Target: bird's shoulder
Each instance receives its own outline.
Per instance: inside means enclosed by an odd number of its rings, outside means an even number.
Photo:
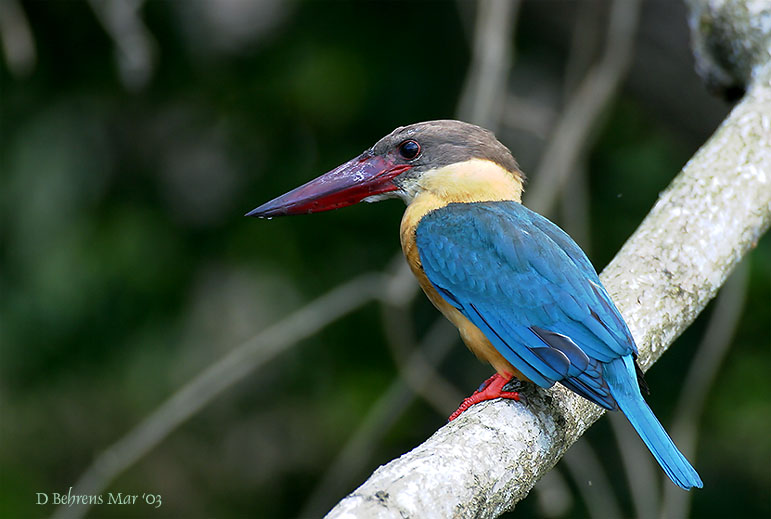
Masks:
[[[577,276],[599,284],[597,273],[586,255],[570,236],[549,220],[514,201],[463,203],[449,204],[426,213],[416,225],[416,244],[419,249],[467,269],[494,268],[499,272],[529,272],[534,271],[546,280],[560,284],[567,282],[571,276]]]

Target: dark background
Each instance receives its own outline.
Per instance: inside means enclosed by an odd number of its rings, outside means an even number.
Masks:
[[[314,298],[359,274],[391,268],[398,251],[398,224],[404,206],[397,200],[311,216],[266,221],[243,218],[243,213],[358,154],[396,126],[427,119],[454,118],[471,54],[475,4],[468,2],[197,1],[140,3],[139,18],[80,2],[6,2],[4,8],[0,161],[0,336],[1,466],[0,503],[4,517],[48,517],[55,507],[35,505],[36,492],[66,493],[92,460],[187,382],[230,350]],[[164,506],[96,506],[89,517],[287,517],[322,514],[378,466],[416,446],[445,422],[448,411],[421,399],[403,402],[376,422],[363,456],[329,488],[321,480],[373,406],[399,375],[385,334],[383,306],[372,302],[287,350],[215,399],[111,483],[104,491],[161,494]],[[685,7],[677,1],[644,2],[631,67],[618,95],[602,116],[583,164],[590,205],[582,227],[564,207],[550,216],[577,237],[600,271],[631,234],[668,183],[729,112],[731,106],[709,95],[693,71]],[[771,244],[766,236],[744,262],[748,280],[737,330],[717,378],[701,389],[708,400],[698,419],[698,444],[692,459],[706,486],[691,493],[693,517],[769,517],[771,477],[770,343]],[[527,1],[519,12],[509,93],[538,112],[543,128],[530,128],[515,114],[496,131],[532,178],[554,122],[571,92],[568,65],[584,3]],[[665,425],[671,424],[684,374],[699,350],[713,303],[648,374],[651,405]],[[560,477],[522,502],[515,512],[522,516],[589,517],[585,491],[590,482],[562,463],[556,469]],[[628,515],[634,514],[618,448],[607,419],[600,420],[581,442],[606,473],[608,496]],[[470,393],[490,372],[457,342],[438,369],[459,394]],[[404,315],[419,340],[434,323],[437,313],[421,295]],[[31,36],[32,54],[11,55],[8,41],[20,41],[17,28]],[[602,34],[608,3],[590,3]],[[110,29],[111,12],[119,22],[130,35],[123,39]]]

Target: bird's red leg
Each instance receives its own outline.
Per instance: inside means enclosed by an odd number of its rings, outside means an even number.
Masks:
[[[471,406],[483,401],[501,398],[512,399],[519,402],[521,399],[520,393],[516,391],[507,391],[507,385],[512,386],[522,384],[519,380],[508,374],[502,375],[497,373],[484,382],[477,391],[463,401],[459,408],[448,418],[450,422],[459,416]]]

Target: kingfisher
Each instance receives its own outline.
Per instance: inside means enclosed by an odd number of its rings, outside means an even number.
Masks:
[[[558,383],[605,409],[622,411],[672,482],[685,490],[703,485],[699,475],[671,439],[642,396],[648,390],[637,362],[638,350],[629,329],[584,252],[560,227],[521,204],[524,176],[509,149],[484,128],[457,120],[435,120],[399,127],[357,157],[315,179],[250,211],[247,215],[266,218],[326,211],[359,203],[399,197],[408,205],[401,221],[400,240],[405,257],[426,296],[458,329],[462,340],[478,358],[491,364],[496,373],[459,406],[451,420],[477,402],[499,398],[518,400],[521,381],[529,381],[545,389]]]

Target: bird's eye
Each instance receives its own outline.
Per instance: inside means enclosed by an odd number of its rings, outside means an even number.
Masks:
[[[412,140],[408,140],[401,143],[398,149],[401,156],[409,160],[413,159],[419,155],[421,150],[420,145],[416,141]]]

